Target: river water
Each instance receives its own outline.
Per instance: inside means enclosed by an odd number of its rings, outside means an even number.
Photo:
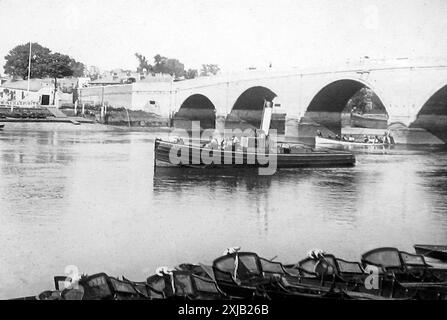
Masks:
[[[183,262],[211,263],[228,246],[240,246],[245,250],[254,251],[263,256],[285,262],[295,262],[304,257],[309,249],[320,248],[347,259],[359,259],[361,253],[378,246],[395,246],[411,252],[414,243],[447,243],[447,149],[438,147],[401,147],[371,154],[358,151],[356,166],[351,168],[298,169],[278,171],[274,176],[254,176],[246,172],[211,172],[166,169],[153,171],[153,144],[155,133],[105,129],[101,125],[41,124],[7,124],[0,138],[0,299],[31,295],[53,287],[52,276],[66,274],[67,266],[76,266],[79,272],[90,274],[103,271],[111,275],[143,280],[159,266],[174,266]]]

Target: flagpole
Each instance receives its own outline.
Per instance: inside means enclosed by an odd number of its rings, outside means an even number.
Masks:
[[[28,75],[27,92],[29,96],[30,86],[30,77],[31,61],[31,54],[32,44],[30,40],[29,49],[29,53],[28,74]]]

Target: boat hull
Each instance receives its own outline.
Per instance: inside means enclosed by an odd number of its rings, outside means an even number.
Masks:
[[[420,254],[424,256],[436,259],[447,262],[447,245],[414,245],[415,250],[417,254]]]
[[[387,129],[388,125],[387,120],[384,116],[381,117],[377,115],[371,115],[369,116],[361,115],[353,113],[351,116],[351,126],[355,127],[366,128],[383,129]]]
[[[239,151],[233,151],[215,150],[193,146],[180,145],[160,140],[156,140],[155,147],[155,166],[160,167],[179,166],[196,168],[265,168],[274,165],[278,168],[322,167],[341,166],[353,166],[355,163],[355,157],[352,153],[340,151],[340,152],[327,150],[319,151],[308,151],[299,153],[279,154],[257,154]],[[177,151],[177,160],[171,159],[171,155]],[[210,161],[204,162],[204,154]],[[184,160],[179,160],[182,155],[184,151]]]
[[[315,137],[315,142],[316,146],[331,146],[335,145],[340,146],[340,145],[345,146],[353,146],[366,147],[364,146],[373,147],[377,147],[388,146],[391,144],[381,143],[374,143],[354,142],[346,141],[333,139],[323,138],[319,136]]]

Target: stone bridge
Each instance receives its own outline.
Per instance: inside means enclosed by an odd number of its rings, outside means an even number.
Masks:
[[[294,69],[283,71],[274,70],[258,71],[254,70],[232,75],[206,77],[158,85],[163,87],[151,91],[134,89],[134,95],[143,102],[152,99],[159,101],[156,112],[164,116],[174,116],[179,127],[192,120],[200,120],[204,127],[221,129],[237,123],[256,127],[260,122],[264,99],[273,101],[275,108],[273,120],[279,128],[282,123],[284,134],[289,137],[313,136],[316,130],[302,131],[302,127],[307,125],[315,129],[319,127],[334,133],[340,132],[342,125],[342,112],[350,98],[362,88],[366,87],[372,90],[375,103],[380,105],[386,111],[388,128],[397,134],[401,142],[418,143],[442,143],[447,140],[447,59],[410,59],[370,60],[366,59],[356,64],[347,64],[336,67],[304,70]]]

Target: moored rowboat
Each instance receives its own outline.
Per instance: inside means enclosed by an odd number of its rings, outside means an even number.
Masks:
[[[318,146],[340,145],[347,146],[386,146],[390,145],[389,143],[379,142],[381,143],[367,142],[350,141],[335,139],[325,138],[317,136],[315,138],[315,145]]]
[[[446,261],[447,263],[447,245],[430,245],[416,244],[414,246],[416,253],[424,256],[437,259],[442,261]]]

